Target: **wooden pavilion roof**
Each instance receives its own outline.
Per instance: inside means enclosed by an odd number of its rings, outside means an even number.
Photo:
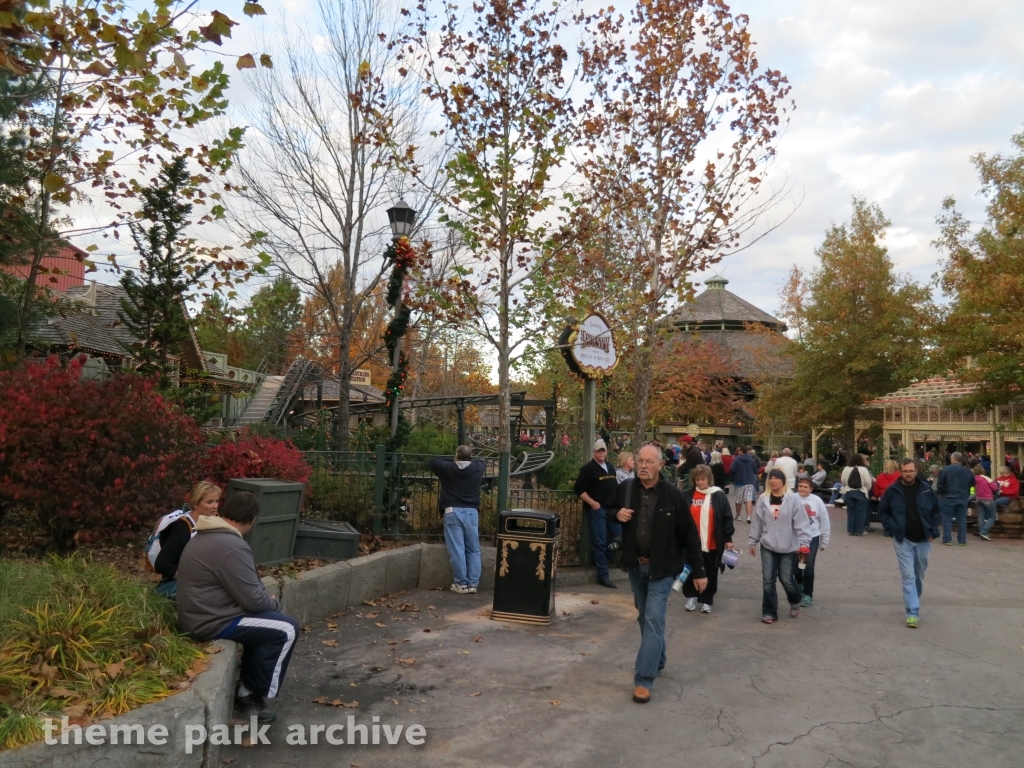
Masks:
[[[864,407],[881,407],[926,404],[936,405],[973,394],[977,389],[977,385],[973,383],[964,383],[948,377],[936,376],[920,382],[915,383],[864,403]]]

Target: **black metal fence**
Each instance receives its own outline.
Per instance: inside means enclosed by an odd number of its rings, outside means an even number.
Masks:
[[[428,466],[431,455],[363,452],[309,451],[303,454],[313,471],[307,485],[305,516],[316,519],[350,522],[361,533],[377,532],[389,536],[439,540],[443,538],[443,513],[439,499],[439,482]],[[508,494],[508,508],[532,508],[560,514],[562,530],[559,565],[578,565],[582,512],[580,502],[572,491],[511,487]],[[479,515],[481,537],[494,537],[497,525],[497,466],[490,465],[482,488]]]

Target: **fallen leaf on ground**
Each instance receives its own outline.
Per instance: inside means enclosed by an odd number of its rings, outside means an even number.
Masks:
[[[382,628],[385,628],[386,626],[387,625],[381,622],[377,622],[376,621],[375,626]]]
[[[425,628],[424,627],[423,632],[428,633],[430,633],[432,630],[429,628]]]
[[[471,697],[478,697],[482,695],[482,692],[478,691],[470,694]]]
[[[398,663],[408,666],[413,666],[415,662],[414,656],[407,658],[401,658],[397,659]]]
[[[214,654],[219,653],[225,649],[222,645],[211,645],[203,650],[208,654]]]
[[[476,642],[482,642],[483,639],[482,636],[478,636],[474,638],[475,643]]]
[[[235,758],[226,758],[221,760],[221,764],[224,765],[229,765],[235,762]]]
[[[337,647],[337,640],[333,639],[328,640],[322,640],[321,642],[324,646],[331,647]]]
[[[595,599],[590,600],[591,604],[599,604],[599,601]]]
[[[435,607],[436,606],[431,605],[429,607],[428,605],[428,610],[436,610]]]
[[[48,696],[56,698],[72,698],[78,695],[74,692],[64,688],[59,687],[48,690]]]
[[[335,622],[328,621],[326,625],[328,630],[331,631],[335,631],[337,630],[338,624]]]
[[[554,706],[560,706],[562,701],[558,700],[549,700],[549,702],[548,703]]]
[[[390,645],[395,645],[399,642],[396,640],[389,640],[386,642]]]
[[[202,659],[197,659],[189,670],[187,670],[185,674],[188,679],[192,680],[197,676],[206,670],[208,665],[206,661]],[[108,669],[108,675],[109,673],[109,667]]]

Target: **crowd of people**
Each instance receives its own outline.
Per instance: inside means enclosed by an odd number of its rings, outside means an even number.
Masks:
[[[616,559],[628,574],[641,632],[641,645],[635,662],[633,699],[640,703],[649,702],[655,679],[665,665],[665,615],[673,582],[681,583],[686,610],[711,614],[720,574],[735,564],[736,523],[749,523],[747,545],[751,557],[760,555],[762,578],[761,622],[769,625],[779,621],[778,586],[780,582],[789,607],[789,618],[799,618],[801,608],[814,605],[815,567],[818,554],[828,548],[831,537],[830,513],[822,495],[830,494],[829,505],[841,502],[846,508],[848,536],[862,536],[871,531],[871,516],[878,515],[884,535],[893,539],[905,606],[905,627],[919,627],[921,595],[932,541],[942,536],[942,544],[952,546],[952,526],[955,520],[959,545],[966,546],[968,502],[973,498],[978,512],[978,535],[987,540],[998,509],[1018,497],[1020,485],[1008,458],[995,479],[988,477],[981,459],[950,453],[947,465],[924,477],[919,459],[887,460],[877,478],[871,476],[862,446],[847,458],[837,444],[830,458],[797,455],[788,447],[762,462],[752,447],[729,448],[717,443],[710,451],[685,434],[678,444],[665,449],[653,442],[636,453],[620,451],[615,467],[608,460],[608,446],[602,438],[593,443],[593,459],[581,468],[574,488],[589,523],[592,558],[601,586],[617,588],[608,571]],[[661,472],[668,462],[676,465],[679,483],[671,483]],[[833,468],[840,474],[830,486],[828,478]]]

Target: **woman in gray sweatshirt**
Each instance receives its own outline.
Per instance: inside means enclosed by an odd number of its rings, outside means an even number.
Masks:
[[[768,474],[766,492],[759,497],[755,505],[748,542],[751,556],[757,556],[757,545],[761,544],[762,580],[763,584],[762,623],[771,624],[778,620],[778,601],[776,581],[781,581],[790,606],[790,617],[798,618],[802,594],[793,574],[798,552],[808,553],[812,536],[810,522],[803,504],[795,493],[788,490],[786,476],[781,470],[773,469]]]

